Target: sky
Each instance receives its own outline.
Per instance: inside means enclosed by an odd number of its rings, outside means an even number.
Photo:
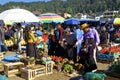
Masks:
[[[46,1],[46,2],[51,0],[0,0],[0,4],[4,4],[10,2],[29,2],[42,1]]]

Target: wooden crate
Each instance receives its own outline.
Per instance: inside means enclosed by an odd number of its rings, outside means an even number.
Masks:
[[[35,70],[31,69],[23,68],[21,70],[21,77],[25,79],[26,80],[34,80],[35,78]]]
[[[20,73],[20,70],[24,64],[21,62],[15,62],[13,63],[5,63],[4,66],[4,72],[8,77],[15,76],[15,75]]]
[[[3,69],[3,64],[1,60],[0,63],[0,69]]]
[[[0,61],[2,61],[4,54],[5,53],[1,53],[0,51]]]
[[[54,73],[53,72],[53,63],[50,61],[45,63],[46,71],[46,75]]]
[[[35,71],[35,77],[39,77],[45,75],[46,73],[46,69],[44,65],[38,65],[33,68]]]

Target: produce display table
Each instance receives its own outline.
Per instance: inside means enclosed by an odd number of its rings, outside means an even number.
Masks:
[[[15,76],[15,75],[20,73],[20,71],[21,67],[25,64],[21,62],[15,62],[13,63],[4,63],[4,72],[8,77]]]

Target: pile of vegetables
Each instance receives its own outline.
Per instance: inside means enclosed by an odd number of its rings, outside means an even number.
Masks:
[[[110,52],[120,52],[120,46],[111,46],[109,49]]]
[[[105,53],[109,52],[109,49],[108,48],[104,48],[99,51],[101,53]]]
[[[65,64],[63,68],[63,72],[68,73],[72,73],[74,69],[72,65],[70,64]]]
[[[12,39],[8,39],[10,40],[4,40],[4,43],[7,44],[5,45],[9,47],[14,45],[14,43]]]
[[[45,56],[44,55],[41,59],[41,61],[43,64],[49,61],[52,61],[51,57]]]
[[[61,57],[55,56],[51,56],[51,58],[55,63],[55,65],[54,65],[57,70],[60,71],[62,70],[63,62],[62,64],[63,58]]]
[[[120,52],[120,46],[112,46],[108,48],[104,48],[99,51],[100,53],[113,52]]]
[[[56,56],[51,56],[52,61],[56,62],[55,63],[54,67],[59,71],[62,71],[66,73],[71,73],[75,71],[81,71],[79,70],[83,69],[83,65],[78,63],[74,63],[74,61],[73,60],[69,60],[66,58],[64,58]]]
[[[63,59],[62,57],[55,56],[51,56],[51,57],[54,62],[59,61],[61,62]]]

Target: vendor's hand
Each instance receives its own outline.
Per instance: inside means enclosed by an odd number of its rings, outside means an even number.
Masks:
[[[76,48],[78,46],[76,44],[72,47]]]
[[[99,45],[95,45],[95,48],[99,47],[97,46]]]
[[[77,61],[79,61],[80,57],[80,56],[77,55]]]
[[[67,45],[67,42],[64,42],[65,45]]]
[[[15,38],[11,37],[9,38],[13,39]]]
[[[63,41],[59,41],[59,44],[63,43],[61,42]]]

